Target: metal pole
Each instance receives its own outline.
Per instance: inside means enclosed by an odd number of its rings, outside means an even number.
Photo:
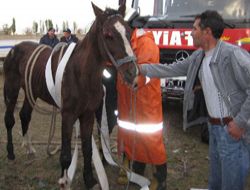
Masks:
[[[138,10],[138,6],[139,0],[133,0],[132,3],[132,8],[135,8],[133,9]]]
[[[154,16],[158,16],[162,15],[163,11],[163,1],[165,0],[154,0],[154,10],[153,14]]]

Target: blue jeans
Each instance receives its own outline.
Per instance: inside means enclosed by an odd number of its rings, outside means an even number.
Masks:
[[[213,125],[209,124],[209,151],[210,163],[209,186],[209,190],[243,190],[248,175],[250,162],[249,153],[246,146],[243,142],[243,140],[235,141],[230,135],[227,130],[227,126]]]

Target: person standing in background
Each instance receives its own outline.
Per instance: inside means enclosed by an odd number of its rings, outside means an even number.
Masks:
[[[44,44],[49,46],[53,48],[59,43],[59,41],[56,35],[55,34],[55,29],[51,27],[50,29],[49,27],[47,34],[46,34],[43,36],[42,37],[39,42],[39,44]]]
[[[69,43],[73,42],[77,43],[78,41],[78,37],[77,39],[76,35],[71,34],[71,30],[68,28],[64,30],[63,31],[63,35],[60,39],[60,42],[65,42],[69,44]]]

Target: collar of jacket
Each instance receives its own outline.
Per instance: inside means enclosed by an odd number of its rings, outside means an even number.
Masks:
[[[211,59],[211,63],[218,63],[220,57],[221,49],[222,48],[220,48],[223,42],[220,40],[218,40],[218,41],[215,48],[213,55]]]

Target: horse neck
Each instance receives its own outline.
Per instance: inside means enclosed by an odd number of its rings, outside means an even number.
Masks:
[[[88,32],[84,38],[79,45],[78,50],[78,60],[82,60],[77,63],[76,69],[79,71],[79,76],[83,72],[91,74],[90,78],[95,77],[96,77],[101,81],[102,76],[102,72],[104,64],[103,65],[104,61],[98,46],[98,41],[97,37],[95,33]],[[92,80],[90,81],[94,81],[96,80]]]
[[[96,67],[95,69],[99,68],[102,69],[103,63],[107,61],[102,52],[100,49],[101,49],[99,41],[100,41],[100,35],[98,35],[97,29],[92,27],[88,33],[86,35],[82,41],[80,46],[82,47],[81,50],[82,48],[85,52],[85,57],[87,56],[88,61],[95,65]]]

